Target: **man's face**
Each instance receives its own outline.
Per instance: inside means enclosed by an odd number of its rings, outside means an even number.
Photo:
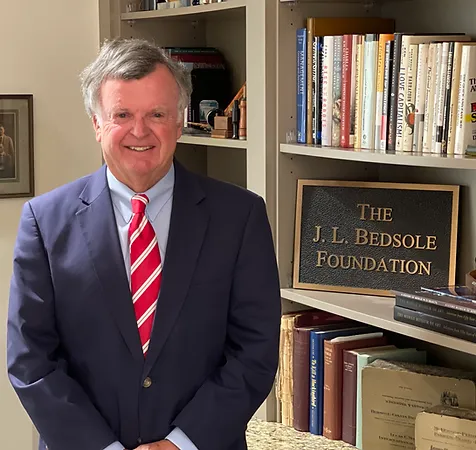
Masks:
[[[97,140],[101,145],[106,163],[116,178],[137,192],[143,192],[152,186],[166,174],[172,163],[177,141],[181,134],[182,126],[178,113],[179,88],[170,71],[164,66],[158,65],[154,72],[139,80],[105,80],[100,91],[101,116],[93,120]]]
[[[5,127],[0,127],[0,136],[3,136],[5,131],[4,128]]]

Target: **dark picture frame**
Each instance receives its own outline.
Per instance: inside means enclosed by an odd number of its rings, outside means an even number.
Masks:
[[[34,138],[33,115],[33,94],[0,94],[0,198],[32,197],[35,195],[34,182]]]

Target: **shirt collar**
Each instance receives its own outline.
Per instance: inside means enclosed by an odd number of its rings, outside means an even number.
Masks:
[[[172,196],[175,178],[174,164],[172,164],[166,175],[148,190],[144,193],[150,199],[146,209],[146,215],[151,222],[154,221],[162,208]],[[132,208],[131,199],[136,193],[127,186],[118,180],[107,167],[106,172],[107,180],[111,195],[112,202],[127,224],[132,219]]]

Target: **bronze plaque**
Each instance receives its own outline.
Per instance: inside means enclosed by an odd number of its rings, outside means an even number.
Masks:
[[[451,185],[363,182],[316,180],[298,180],[296,211],[293,288],[392,296],[392,290],[405,289],[418,289],[422,286],[441,286],[455,284],[455,275],[459,196],[459,186]]]

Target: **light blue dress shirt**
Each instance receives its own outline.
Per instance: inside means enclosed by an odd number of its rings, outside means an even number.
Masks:
[[[145,214],[152,225],[157,236],[161,258],[163,262],[165,259],[166,247],[169,230],[175,177],[174,165],[172,165],[168,173],[156,184],[144,193],[149,199]],[[135,192],[115,178],[113,174],[107,168],[107,181],[109,186],[125,267],[130,284],[130,258],[128,246],[128,232],[129,224],[132,218],[132,209],[131,200]],[[198,450],[182,430],[176,427],[172,431],[166,438],[181,450]],[[103,450],[123,450],[124,446],[119,442],[114,442]]]

